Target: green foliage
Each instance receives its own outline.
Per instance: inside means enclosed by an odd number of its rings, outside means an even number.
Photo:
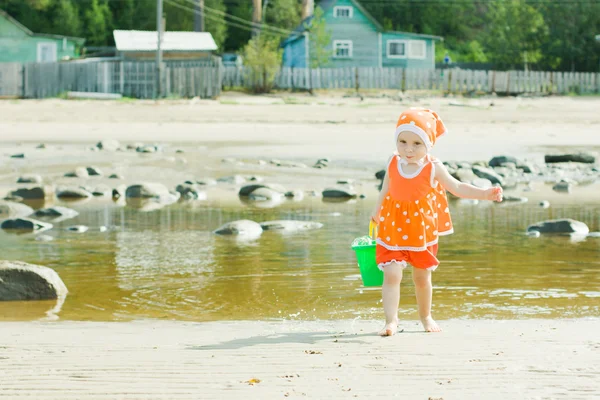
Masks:
[[[309,34],[309,63],[311,68],[315,68],[326,67],[330,61],[331,55],[330,45],[331,39],[331,32],[328,28],[323,17],[324,12],[320,7],[316,7],[308,30]]]
[[[289,30],[293,30],[299,25],[301,16],[301,9],[300,2],[293,0],[269,0],[268,7],[263,9],[263,13],[266,18],[264,18],[266,24]]]
[[[53,0],[52,3],[47,12],[50,23],[47,32],[48,33],[71,36],[79,36],[81,33],[81,22],[78,10],[72,2],[71,0]]]
[[[280,68],[283,50],[279,48],[279,38],[270,36],[264,32],[250,40],[244,48],[243,54],[246,66],[249,70],[251,80],[254,82],[253,88],[254,92],[259,93],[269,92],[273,87],[274,82],[276,75]]]

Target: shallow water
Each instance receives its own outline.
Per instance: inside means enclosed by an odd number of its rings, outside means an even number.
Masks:
[[[53,237],[52,241],[37,241],[34,235],[16,235],[0,231],[0,258],[40,264],[55,269],[64,281],[70,292],[57,315],[59,319],[111,321],[148,318],[202,321],[217,320],[382,318],[380,289],[363,288],[350,244],[355,237],[364,235],[372,204],[366,200],[347,203],[325,203],[319,198],[309,198],[301,202],[287,202],[273,209],[254,208],[241,204],[229,207],[200,202],[192,206],[180,204],[149,212],[143,212],[105,200],[66,205],[79,211],[79,217],[57,223],[46,234]],[[441,239],[439,257],[442,263],[434,275],[434,317],[439,318],[492,318],[505,319],[538,317],[549,318],[600,316],[600,238],[543,237],[530,239],[523,234],[527,225],[541,220],[566,217],[586,222],[592,231],[600,231],[600,204],[557,204],[546,210],[529,203],[509,206],[453,201],[451,207],[456,234]],[[261,221],[280,219],[314,220],[325,224],[321,230],[289,235],[266,231],[257,241],[243,242],[210,234],[221,224],[238,219]],[[30,320],[44,318],[55,302],[0,302],[0,320]],[[400,312],[407,318],[417,318],[411,274],[408,269],[403,282]],[[64,228],[79,224],[91,227],[87,233],[71,233]]]

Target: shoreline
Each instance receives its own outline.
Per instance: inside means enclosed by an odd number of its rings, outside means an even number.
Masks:
[[[418,399],[544,399],[593,399],[597,394],[597,384],[600,373],[600,345],[596,333],[600,327],[600,318],[559,320],[455,320],[439,321],[445,331],[438,334],[423,334],[417,321],[403,322],[404,332],[390,338],[381,338],[375,335],[382,322],[357,320],[260,322],[243,321],[196,323],[161,321],[112,322],[0,322],[0,338],[3,369],[0,396],[43,399],[188,399],[367,398],[384,397]]]

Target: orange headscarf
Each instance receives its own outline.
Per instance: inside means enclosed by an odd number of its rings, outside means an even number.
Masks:
[[[428,109],[412,107],[401,114],[398,120],[395,133],[395,140],[397,141],[398,135],[403,131],[409,131],[418,135],[424,142],[429,151],[435,143],[437,138],[441,136],[447,132],[444,124],[436,112]]]

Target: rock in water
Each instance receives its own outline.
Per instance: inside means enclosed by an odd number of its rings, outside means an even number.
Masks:
[[[550,220],[537,223],[529,226],[527,229],[528,232],[535,231],[542,233],[567,234],[571,234],[571,233],[587,235],[589,232],[589,228],[585,223],[571,219],[561,219],[557,220]]]
[[[56,272],[49,268],[17,261],[10,261],[0,260],[0,301],[31,300],[49,300],[67,296],[68,291],[65,285]]]

